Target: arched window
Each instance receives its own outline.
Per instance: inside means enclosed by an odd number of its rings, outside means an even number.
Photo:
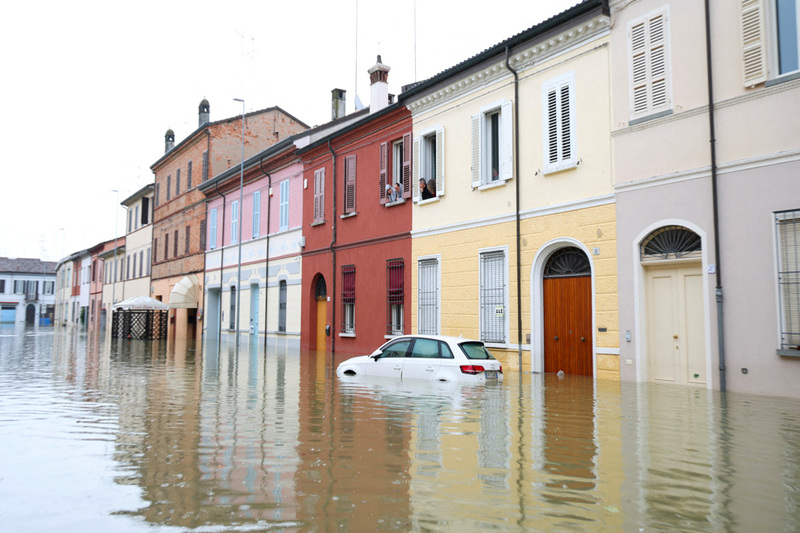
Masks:
[[[577,247],[565,247],[555,252],[548,260],[544,270],[544,278],[566,277],[587,276],[591,275],[591,267],[585,253]]]
[[[322,275],[318,275],[315,287],[315,299],[321,299],[327,297],[327,291],[325,279]]]
[[[702,249],[700,236],[687,228],[680,226],[675,225],[661,227],[648,235],[641,243],[640,252],[642,261],[659,261],[675,259],[700,258]]]

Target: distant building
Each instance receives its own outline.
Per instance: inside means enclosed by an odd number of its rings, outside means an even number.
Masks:
[[[0,257],[0,322],[31,325],[52,325],[55,313],[55,297],[56,263],[30,258],[12,258]]]
[[[87,327],[89,318],[89,306],[91,287],[90,283],[91,277],[91,267],[92,255],[88,249],[74,253],[57,263],[56,272],[55,304],[56,308],[55,317],[57,325]]]

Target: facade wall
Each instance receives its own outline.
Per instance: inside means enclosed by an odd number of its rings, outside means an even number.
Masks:
[[[56,273],[18,272],[0,272],[0,278],[3,282],[3,289],[0,293],[0,323],[22,325],[27,323],[28,306],[33,305],[33,318],[32,325],[52,325],[56,300]],[[24,291],[15,290],[15,283],[19,285],[25,282],[36,282],[37,286],[34,299],[30,299]],[[45,283],[50,284],[51,288],[45,289]]]

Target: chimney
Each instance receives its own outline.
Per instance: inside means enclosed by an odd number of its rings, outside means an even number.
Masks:
[[[165,153],[169,152],[174,146],[175,134],[171,128],[166,131],[165,138]]]
[[[210,106],[208,101],[204,98],[199,105],[199,122],[198,127],[202,126],[205,124],[210,122]]]
[[[344,117],[346,113],[345,105],[346,101],[345,95],[346,91],[341,89],[332,89],[332,98],[331,119],[334,120]]]
[[[370,77],[371,88],[370,113],[379,111],[389,105],[388,84],[388,75],[390,67],[382,63],[380,54],[378,55],[376,64],[368,70]]]

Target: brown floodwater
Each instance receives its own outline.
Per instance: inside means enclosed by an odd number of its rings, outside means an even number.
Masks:
[[[185,342],[105,341],[86,333],[0,327],[0,522],[2,531],[196,531],[200,532],[303,531],[701,531],[800,531],[800,401],[663,385],[622,384],[571,376],[506,373],[505,382],[481,387],[438,383],[339,381],[330,354],[249,345],[196,347]]]

